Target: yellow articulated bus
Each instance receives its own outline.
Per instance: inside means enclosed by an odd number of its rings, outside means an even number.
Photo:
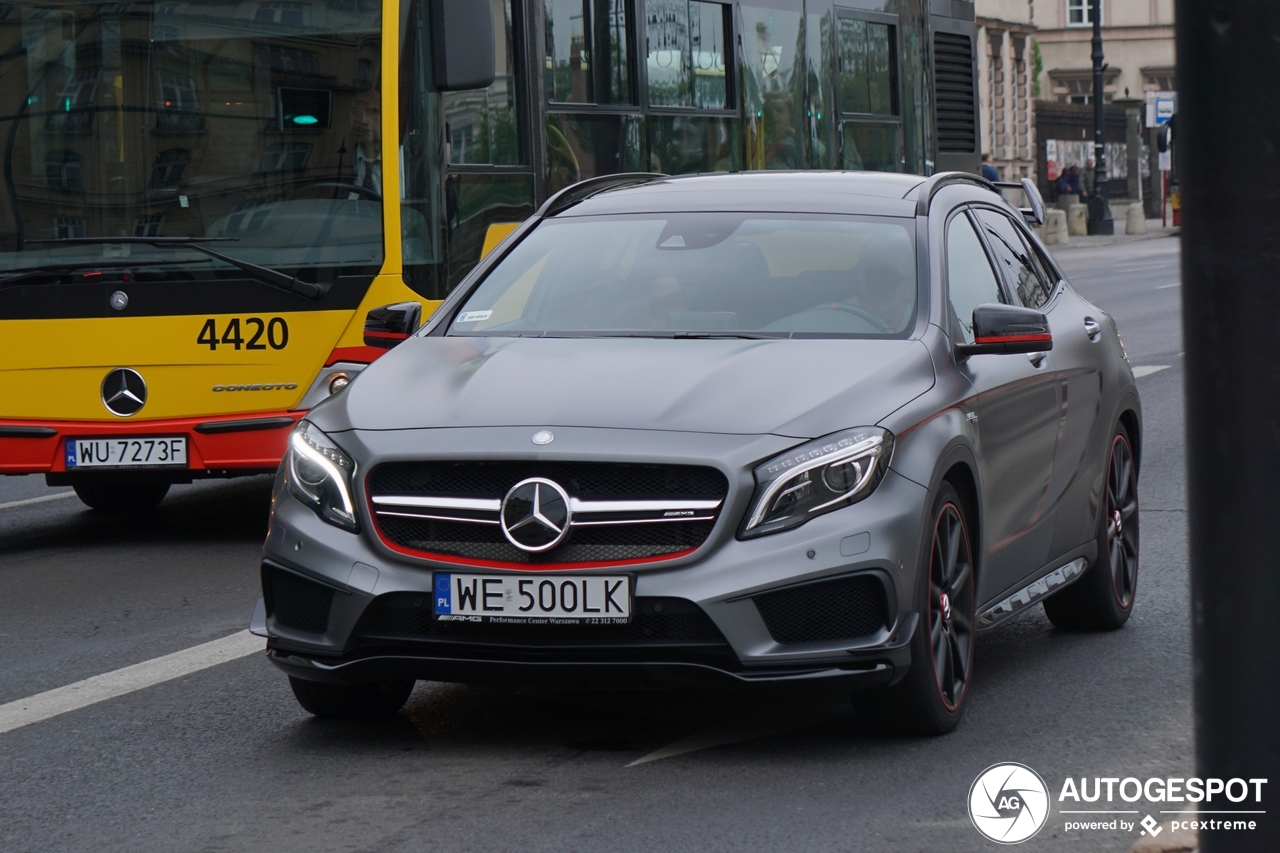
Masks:
[[[294,423],[427,317],[470,268],[553,192],[578,180],[614,172],[832,168],[927,172],[978,166],[972,3],[883,0],[848,9],[830,0],[260,0],[3,0],[0,8],[0,474],[44,473],[51,484],[71,484],[86,504],[110,511],[155,506],[174,482],[274,471]]]

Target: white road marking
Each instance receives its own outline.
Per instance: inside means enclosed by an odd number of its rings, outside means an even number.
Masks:
[[[190,674],[201,670],[263,651],[266,646],[263,639],[244,631],[229,636],[60,687],[0,706],[0,734]]]
[[[1175,282],[1177,283],[1168,284],[1155,287],[1154,289],[1157,290],[1168,289],[1182,286],[1180,282]]]
[[[14,508],[57,500],[75,496],[75,491],[67,491],[4,503],[0,503],[0,510]]]
[[[1135,378],[1141,378],[1169,368],[1169,365],[1145,365],[1132,368]]]

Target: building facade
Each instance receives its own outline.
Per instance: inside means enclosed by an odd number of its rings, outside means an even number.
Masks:
[[[1035,0],[977,0],[975,10],[978,27],[979,85],[982,151],[989,154],[1003,181],[1013,181],[1034,175],[1036,159],[1035,118]]]
[[[1171,91],[1175,89],[1174,0],[1101,0],[1105,61],[1108,67],[1104,75],[1104,99],[1142,98],[1147,91]],[[1042,99],[1068,103],[1091,103],[1093,89],[1091,59],[1092,11],[1091,0],[1040,0],[1036,4],[1037,39],[1043,60],[1040,87]]]

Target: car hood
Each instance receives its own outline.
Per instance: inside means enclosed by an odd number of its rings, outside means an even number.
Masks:
[[[409,339],[369,367],[349,387],[317,411],[318,426],[329,429],[395,429],[502,426],[650,429],[731,434],[776,434],[810,439],[849,426],[874,424],[934,385],[934,371],[927,348],[917,340],[751,340],[618,338],[598,339],[424,337]]]

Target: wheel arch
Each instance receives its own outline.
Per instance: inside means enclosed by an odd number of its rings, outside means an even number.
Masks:
[[[1135,463],[1139,471],[1141,471],[1142,459],[1142,441],[1140,416],[1132,406],[1130,401],[1126,401],[1129,405],[1123,408],[1118,417],[1118,422],[1124,426],[1129,436],[1129,440],[1133,451]]]

